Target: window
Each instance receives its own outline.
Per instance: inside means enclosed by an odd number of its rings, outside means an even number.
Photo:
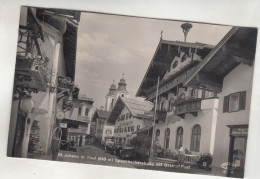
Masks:
[[[169,106],[168,104],[169,108],[168,106],[168,112],[171,112],[173,110],[174,102],[174,98],[171,98],[169,101]]]
[[[106,133],[107,135],[111,135],[112,134],[112,130],[108,129],[107,128]]]
[[[128,119],[129,115],[129,113],[126,114],[126,119]]]
[[[200,125],[195,125],[192,130],[191,143],[190,149],[191,151],[195,151],[199,152],[200,148],[200,143],[201,133],[201,129]]]
[[[134,132],[134,126],[131,126],[131,132]]]
[[[178,61],[175,61],[172,66],[172,69],[175,69],[178,65]]]
[[[234,93],[224,97],[223,108],[223,113],[228,112],[235,112],[241,110],[245,110],[246,96],[246,91],[244,91],[240,92]]]
[[[165,104],[164,100],[161,104],[161,110],[164,111],[165,109]]]
[[[80,106],[78,109],[78,115],[81,115],[82,109]]]
[[[197,96],[197,92],[196,89],[192,89],[190,92],[190,96],[194,98],[198,97]]]
[[[165,135],[164,148],[167,149],[169,148],[170,132],[170,130],[168,127],[165,131]]]
[[[131,128],[130,125],[128,128],[128,132],[130,132]]]
[[[112,99],[111,106],[112,108],[114,104],[114,99]]]
[[[176,140],[175,147],[176,149],[180,149],[182,147],[183,137],[183,128],[181,127],[180,126],[177,130]]]
[[[140,125],[137,125],[137,131],[140,130]]]
[[[124,132],[127,132],[127,128],[126,126]]]
[[[124,97],[124,94],[122,94],[121,97]]]
[[[85,110],[85,116],[88,116],[89,110],[87,107]]]
[[[185,97],[185,93],[181,93],[179,96],[179,98],[184,99]]]

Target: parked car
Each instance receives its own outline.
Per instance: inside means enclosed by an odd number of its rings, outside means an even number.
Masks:
[[[73,141],[71,141],[61,140],[60,145],[60,149],[63,150],[75,151],[76,152],[77,151],[75,142]]]
[[[107,138],[105,141],[105,150],[107,151],[111,151],[114,145],[114,138]]]
[[[117,145],[113,145],[111,152],[113,155],[119,155],[122,149],[122,145],[118,144]]]
[[[121,159],[134,159],[135,157],[135,148],[131,146],[125,146],[127,147],[123,147],[121,150],[119,155]]]

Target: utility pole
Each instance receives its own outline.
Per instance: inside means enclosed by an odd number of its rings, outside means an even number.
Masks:
[[[153,123],[152,127],[153,125],[152,129],[153,127],[152,131],[153,129],[152,134],[152,138],[150,152],[150,161],[153,161],[153,157],[154,149],[153,151],[154,145],[154,137],[155,129],[156,113],[157,109],[158,93],[159,87],[160,77],[158,77],[157,86],[156,93],[156,97],[155,106],[153,119]]]

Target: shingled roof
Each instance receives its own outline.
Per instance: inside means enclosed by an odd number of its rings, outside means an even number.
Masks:
[[[145,117],[145,112],[150,111],[151,111],[154,105],[150,102],[141,98],[133,98],[119,97],[108,119],[108,123],[115,123],[115,121],[121,113],[125,106],[128,109],[132,116],[137,117]]]
[[[102,110],[96,109],[96,110],[93,117],[92,122],[95,122],[97,118],[105,119],[109,119],[108,118],[110,114],[110,112]]]

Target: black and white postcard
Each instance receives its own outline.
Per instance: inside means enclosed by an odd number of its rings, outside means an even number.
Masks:
[[[20,10],[20,19],[17,31],[17,47],[9,129],[7,151],[7,156],[11,157],[107,166],[132,169],[134,172],[140,169],[169,172],[240,178],[244,177],[246,160],[248,134],[250,126],[250,115],[258,29],[254,27],[236,26],[189,21],[148,18],[65,9],[22,6]]]

